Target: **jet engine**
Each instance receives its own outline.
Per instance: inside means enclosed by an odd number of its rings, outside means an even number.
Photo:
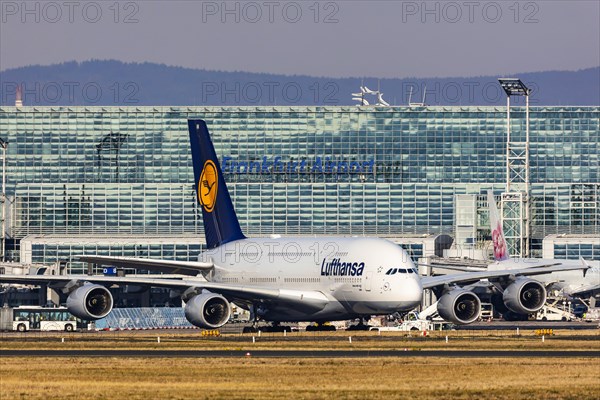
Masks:
[[[438,312],[441,317],[448,321],[459,324],[468,324],[477,320],[480,314],[481,304],[479,297],[472,292],[464,289],[455,289],[446,293],[439,298],[437,309]]]
[[[206,329],[213,329],[221,327],[229,320],[230,314],[230,304],[224,297],[218,294],[210,293],[203,293],[193,297],[187,302],[184,310],[186,318],[190,323],[198,327]]]
[[[95,320],[100,319],[109,314],[113,307],[113,298],[109,290],[103,286],[95,284],[85,284],[71,292],[67,299],[67,307],[70,313],[75,316],[84,320]]]
[[[546,301],[546,289],[540,282],[527,278],[519,278],[507,287],[503,293],[503,300],[507,308],[515,313],[524,314],[528,314],[536,312],[542,308]]]

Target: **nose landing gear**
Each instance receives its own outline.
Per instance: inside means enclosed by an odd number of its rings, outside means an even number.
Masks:
[[[370,321],[370,316],[368,317],[360,317],[359,320],[358,324],[349,326],[346,330],[347,331],[367,331],[372,327],[366,323],[369,319]]]
[[[336,327],[325,322],[317,322],[316,325],[309,325],[306,327],[306,331],[310,332],[325,331],[336,331]]]

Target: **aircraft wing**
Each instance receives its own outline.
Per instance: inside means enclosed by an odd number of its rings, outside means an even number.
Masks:
[[[166,273],[196,276],[201,272],[209,270],[214,267],[213,263],[191,262],[170,260],[135,258],[98,256],[95,255],[91,256],[77,256],[80,261],[102,265],[107,265],[125,268],[134,268]]]
[[[573,289],[569,290],[568,294],[575,297],[594,296],[598,295],[600,292],[600,280],[596,280],[597,283],[590,284]],[[591,272],[588,270],[593,270],[598,271],[598,267],[593,267],[582,257],[580,257],[580,260],[585,267],[588,267],[584,272],[584,277],[586,272]]]
[[[433,265],[427,264],[419,264],[419,266],[424,266],[433,270],[438,269],[442,269],[453,270],[461,272],[480,272],[502,270],[502,262],[498,263],[490,264],[493,268],[487,267],[482,267],[454,265],[437,264]],[[560,262],[555,262],[557,263],[530,265],[521,269],[536,269],[558,266],[564,265]],[[584,270],[588,267],[584,265],[580,267],[570,268],[565,270],[582,269]],[[512,268],[508,269],[504,268],[504,270],[510,270],[515,271],[520,269]]]
[[[249,302],[269,303],[273,301],[280,303],[286,303],[300,309],[318,311],[325,307],[329,301],[326,295],[318,291],[308,291],[266,288],[208,282],[203,280],[189,279],[176,279],[129,277],[96,276],[90,275],[0,275],[0,284],[16,284],[31,285],[50,284],[54,286],[63,286],[73,281],[87,282],[106,286],[119,285],[129,285],[159,287],[167,288],[183,292],[189,289],[205,290],[220,294],[234,302],[238,300]]]
[[[589,285],[583,286],[573,290],[568,290],[568,294],[571,296],[582,298],[583,297],[594,296],[600,293],[600,284],[597,284],[593,285]]]
[[[429,289],[445,285],[458,284],[471,284],[483,279],[500,279],[504,278],[526,276],[540,275],[555,272],[578,270],[587,270],[590,266],[578,265],[565,266],[563,265],[553,265],[551,266],[503,270],[472,272],[468,272],[462,273],[428,277],[421,277],[422,285],[424,289]]]
[[[437,264],[433,265],[429,264],[418,264],[418,266],[423,266],[429,268],[433,270],[438,269],[442,269],[453,270],[461,272],[480,272],[488,270],[486,269],[488,268],[481,267],[463,266],[449,265]]]

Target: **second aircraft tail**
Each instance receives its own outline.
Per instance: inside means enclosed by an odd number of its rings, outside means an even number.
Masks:
[[[497,261],[508,260],[507,248],[502,225],[499,213],[492,191],[488,190],[489,216],[493,246],[494,258]]]

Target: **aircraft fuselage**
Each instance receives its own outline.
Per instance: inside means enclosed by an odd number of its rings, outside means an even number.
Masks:
[[[409,311],[420,305],[422,298],[422,286],[414,264],[405,250],[390,241],[374,238],[265,238],[237,240],[205,252],[200,257],[200,261],[211,261],[215,264],[214,272],[207,278],[214,283],[227,283],[252,287],[276,288],[280,290],[319,291],[329,300],[324,308],[318,311],[287,307],[285,305],[258,307],[260,316],[273,321],[291,321],[340,320],[378,314],[388,314],[398,311]]]

